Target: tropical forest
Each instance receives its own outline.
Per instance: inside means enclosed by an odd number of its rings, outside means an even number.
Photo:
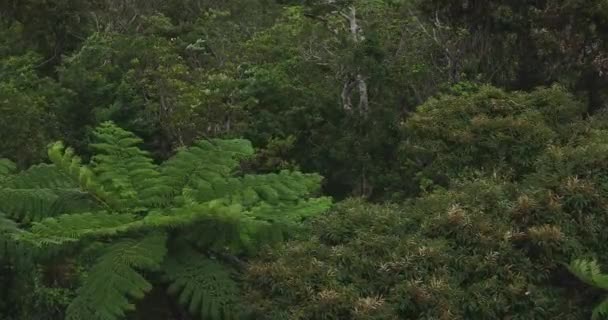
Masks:
[[[608,319],[608,0],[0,0],[0,320],[589,320]]]

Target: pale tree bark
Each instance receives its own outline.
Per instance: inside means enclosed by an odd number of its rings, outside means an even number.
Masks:
[[[368,91],[367,84],[365,80],[361,74],[357,74],[357,80],[359,92],[359,110],[363,115],[367,115],[367,114],[369,110],[369,104]]]
[[[365,77],[361,74],[359,66],[354,76],[349,75],[347,80],[343,87],[342,94],[342,98],[343,106],[346,111],[352,111],[352,99],[353,87],[356,86],[359,95],[358,110],[362,115],[366,116],[369,110],[369,101],[368,88]],[[349,7],[347,13],[341,12],[341,16],[345,18],[349,24],[349,30],[354,44],[357,45],[363,40],[362,31],[357,15],[356,7],[354,5]]]
[[[354,83],[349,79],[346,79],[348,80],[344,83],[342,91],[341,96],[343,107],[344,110],[348,112],[352,112],[352,101],[351,96]]]

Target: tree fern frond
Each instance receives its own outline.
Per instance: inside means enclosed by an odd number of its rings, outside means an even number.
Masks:
[[[162,228],[168,228],[172,229],[190,226],[198,222],[211,219],[216,220],[221,220],[234,219],[241,213],[241,207],[237,205],[229,205],[225,204],[221,201],[212,201],[207,203],[190,205],[172,209],[168,211],[156,211],[149,214],[142,220],[142,223],[149,227]]]
[[[26,222],[40,220],[40,218],[48,212],[49,208],[58,198],[55,193],[48,189],[0,189],[0,212],[7,216],[17,221]]]
[[[199,247],[214,250],[228,250],[235,254],[252,253],[263,245],[272,244],[284,240],[286,235],[293,231],[294,227],[308,217],[317,215],[328,210],[331,206],[332,202],[330,198],[314,198],[312,199],[298,201],[292,204],[286,203],[274,206],[263,202],[252,208],[246,210],[238,207],[230,214],[214,215],[202,220],[184,233],[194,243]]]
[[[19,236],[19,240],[27,242],[36,247],[42,247],[76,242],[86,239],[105,237],[119,237],[129,233],[163,229],[172,229],[185,227],[204,219],[219,219],[240,213],[240,207],[234,205],[230,206],[225,205],[220,202],[212,202],[174,209],[167,211],[155,211],[150,213],[143,218],[133,214],[113,214],[101,212],[64,215],[53,218],[49,218],[33,224],[29,232],[25,232]]]
[[[608,275],[602,273],[599,265],[596,260],[574,260],[568,267],[569,271],[579,278],[582,281],[588,284],[588,285],[603,289],[608,291]]]
[[[18,189],[31,189],[42,188],[53,189],[57,188],[66,189],[79,187],[76,183],[59,170],[58,170],[56,166],[51,164],[40,164],[31,167],[28,169],[17,174],[9,176],[3,184],[4,187]]]
[[[45,218],[56,216],[61,214],[82,212],[89,211],[96,207],[96,203],[87,194],[75,189],[61,189],[57,190],[47,189],[0,189],[0,212],[17,221],[24,223],[28,223],[32,221],[39,221]]]
[[[230,199],[234,203],[238,203],[246,206],[253,206],[261,202],[266,202],[272,204],[278,204],[297,200],[309,195],[314,192],[319,188],[322,179],[319,175],[313,174],[303,174],[299,172],[283,171],[277,174],[251,175],[246,175],[242,177],[238,177],[222,179],[213,179],[207,180],[194,177],[190,183],[190,187],[185,189],[186,196],[191,198],[199,202],[208,201],[213,199],[224,198]]]
[[[106,252],[89,272],[84,284],[77,292],[77,296],[67,309],[67,320],[109,320],[120,319],[125,316],[125,311],[134,310],[134,306],[129,300],[143,298],[146,293],[151,290],[152,286],[138,271],[158,270],[166,254],[166,234],[156,233],[139,240],[123,240],[109,247]]]
[[[315,216],[328,210],[331,206],[332,202],[331,198],[325,197],[300,200],[294,203],[283,203],[275,205],[271,205],[266,203],[262,203],[257,206],[250,209],[245,214],[253,219],[286,225],[291,225],[300,223],[306,218]]]
[[[87,238],[118,236],[129,230],[130,223],[137,222],[137,216],[130,214],[112,214],[101,212],[95,213],[87,213],[63,215],[54,218],[50,218],[34,223],[29,231],[21,234],[18,239],[36,247],[44,247],[52,245],[62,245],[66,243],[72,243]]]
[[[48,153],[49,157],[56,167],[66,178],[70,179],[84,192],[88,192],[101,205],[108,209],[116,209],[120,208],[120,203],[117,198],[105,191],[100,183],[96,181],[94,173],[87,167],[81,164],[80,158],[76,156],[71,148],[65,148],[62,142],[55,142],[49,149]]]
[[[57,199],[53,202],[46,213],[46,217],[51,217],[63,214],[69,214],[91,212],[95,210],[102,209],[97,201],[89,194],[77,189],[61,189],[52,191],[57,195]]]
[[[177,256],[169,256],[163,267],[167,280],[171,283],[168,289],[169,293],[178,297],[179,303],[187,308],[192,315],[199,315],[202,319],[217,320],[228,320],[237,319],[239,313],[237,300],[239,293],[238,288],[229,271],[226,267],[193,251],[187,251]]]
[[[592,316],[592,320],[599,320],[608,318],[608,298],[604,300],[598,305],[593,309]]]
[[[309,217],[315,216],[328,210],[332,204],[332,199],[325,197],[305,200],[301,200],[293,204],[287,203],[273,206],[266,203],[263,203],[246,211],[245,214],[248,220],[241,232],[240,237],[242,248],[251,253],[264,245],[271,245],[284,240],[287,235],[298,225],[304,220]]]
[[[202,141],[192,147],[180,151],[170,159],[161,165],[162,184],[170,188],[169,194],[167,194],[170,198],[175,195],[180,194],[184,188],[191,187],[196,187],[200,185],[200,181],[205,181],[212,185],[217,181],[221,182],[226,180],[239,163],[242,158],[253,155],[253,149],[250,142],[246,140],[233,139],[235,140],[218,140]]]
[[[142,204],[142,199],[146,200],[151,193],[150,189],[158,187],[160,174],[149,153],[142,150],[137,147],[143,141],[132,133],[119,128],[111,122],[105,122],[94,131],[95,141],[91,146],[96,152],[91,161],[93,171],[96,175],[97,179],[103,186],[106,191],[120,197],[122,206],[131,207]]]

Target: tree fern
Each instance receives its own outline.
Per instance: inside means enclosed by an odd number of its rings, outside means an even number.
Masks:
[[[594,260],[574,260],[568,267],[569,270],[582,281],[591,286],[605,290],[608,290],[608,275],[602,273],[599,264]],[[606,297],[600,304],[595,307],[592,313],[592,320],[597,320],[605,318],[608,318],[608,297]]]
[[[8,174],[6,187],[0,188],[0,209],[13,221],[22,222],[22,227],[4,233],[4,239],[34,252],[48,252],[42,258],[62,253],[73,255],[78,248],[93,253],[89,248],[102,246],[104,253],[90,270],[82,288],[68,310],[68,319],[119,319],[133,307],[129,299],[142,297],[152,287],[141,272],[163,267],[168,280],[172,282],[171,292],[179,293],[179,300],[193,312],[207,319],[232,319],[237,313],[231,306],[238,292],[224,265],[212,259],[217,255],[247,253],[264,243],[281,240],[289,229],[306,218],[326,210],[332,202],[327,198],[310,198],[319,188],[321,176],[284,171],[277,174],[257,175],[236,175],[240,160],[254,153],[251,144],[245,140],[206,140],[177,152],[175,156],[160,165],[154,164],[147,152],[138,148],[140,139],[110,123],[104,123],[95,132],[92,148],[95,152],[89,164],[83,164],[73,151],[60,143],[53,144],[49,150],[50,165],[39,165],[18,174]],[[163,263],[167,242],[177,251]],[[182,247],[192,248],[193,257],[179,257]],[[144,236],[151,233],[171,236]]]

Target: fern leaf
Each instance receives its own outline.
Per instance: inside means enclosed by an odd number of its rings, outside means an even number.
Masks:
[[[83,193],[76,189],[62,189],[58,190],[44,189],[0,189],[0,212],[17,221],[24,223],[28,223],[32,221],[39,221],[45,218],[56,216],[60,214],[83,212],[90,210],[96,207],[94,203],[87,193]]]
[[[236,140],[218,140],[202,141],[192,147],[180,151],[173,157],[161,165],[162,184],[169,187],[169,193],[166,195],[170,198],[176,195],[180,195],[185,188],[193,188],[199,186],[204,181],[214,186],[215,182],[225,181],[237,166],[242,158],[253,155],[253,149],[250,142],[246,140],[234,139]]]
[[[47,212],[48,208],[58,199],[57,195],[48,189],[0,189],[0,212],[17,221],[28,222],[31,220],[40,220],[39,218]]]
[[[608,298],[607,298],[603,301],[593,309],[592,316],[592,320],[599,320],[608,318]]]
[[[237,300],[239,293],[238,288],[228,269],[217,262],[192,251],[185,251],[189,253],[168,258],[163,267],[166,276],[166,280],[170,282],[169,293],[177,296],[179,303],[187,308],[191,314],[199,316],[203,319],[216,320],[227,320],[236,319],[239,314]]]
[[[298,201],[299,202],[292,204],[287,203],[273,206],[265,203],[263,203],[245,212],[247,219],[241,231],[240,237],[240,245],[247,253],[251,254],[264,245],[271,245],[283,241],[288,234],[307,218],[315,216],[328,210],[332,204],[332,199],[325,197]]]
[[[64,215],[53,218],[49,218],[32,224],[31,230],[20,235],[18,240],[26,242],[36,247],[57,246],[89,239],[103,237],[119,237],[130,233],[154,230],[182,228],[193,224],[204,219],[219,219],[233,215],[237,215],[240,211],[240,207],[223,205],[220,201],[178,208],[167,211],[155,211],[150,213],[143,218],[133,214],[113,214],[101,212]]]
[[[320,198],[314,198],[306,200],[301,200],[294,203],[283,203],[276,205],[271,205],[264,203],[252,208],[245,213],[253,219],[286,225],[291,225],[301,223],[304,219],[315,216],[328,210],[331,206],[332,202],[330,198],[324,197]]]
[[[257,206],[246,210],[241,207],[234,207],[233,211],[229,213],[210,215],[200,220],[200,223],[193,224],[191,228],[185,230],[181,233],[199,247],[214,250],[227,250],[235,255],[244,253],[251,254],[264,245],[274,244],[285,239],[287,235],[294,230],[296,226],[308,217],[317,215],[328,210],[331,206],[332,202],[330,198],[314,198],[296,202],[292,204],[286,203],[274,206],[267,203],[261,203]]]
[[[87,167],[81,164],[81,161],[79,157],[75,156],[73,150],[69,148],[65,148],[62,142],[55,142],[49,149],[48,153],[49,157],[54,164],[57,170],[63,174],[66,178],[70,179],[84,192],[88,193],[101,205],[108,209],[112,209],[117,210],[121,208],[119,200],[104,190],[102,185],[96,181],[94,173]]]
[[[122,207],[131,207],[143,204],[153,192],[149,189],[155,189],[161,185],[158,180],[160,176],[157,168],[148,152],[143,151],[137,147],[143,141],[132,133],[115,126],[112,122],[105,122],[98,127],[94,133],[96,143],[90,145],[97,152],[92,159],[92,169],[96,176],[98,182],[102,184],[105,190],[120,198]]]
[[[30,230],[19,235],[18,240],[28,243],[36,247],[44,247],[52,245],[62,245],[69,243],[77,242],[85,238],[106,237],[112,236],[117,237],[128,231],[131,224],[137,221],[137,216],[130,214],[113,214],[98,212],[96,213],[86,213],[66,215],[62,215],[55,218],[49,218],[33,224]]]
[[[84,284],[77,292],[77,296],[67,309],[67,320],[111,320],[124,318],[126,311],[134,310],[134,306],[129,300],[143,298],[145,294],[151,290],[152,286],[138,271],[158,270],[166,254],[166,234],[154,234],[139,240],[123,240],[109,247],[106,254],[100,257],[99,261],[89,272]]]
[[[43,164],[39,164],[31,167],[27,170],[21,172],[15,175],[9,176],[7,180],[3,184],[5,188],[24,189],[33,189],[37,188],[56,189],[56,188],[63,189],[76,188],[79,186],[74,181],[61,172],[55,165]]]
[[[197,202],[202,202],[222,198],[229,199],[231,202],[241,204],[247,207],[253,206],[262,202],[266,202],[272,204],[277,204],[296,201],[318,190],[322,178],[318,175],[314,174],[304,174],[297,172],[283,171],[278,174],[250,175],[246,175],[242,177],[226,178],[199,179],[195,177],[190,181],[190,187],[183,189],[188,197]]]
[[[599,265],[596,260],[575,260],[568,267],[569,271],[579,278],[582,281],[588,284],[588,285],[606,290],[608,290],[608,275],[602,273]]]

